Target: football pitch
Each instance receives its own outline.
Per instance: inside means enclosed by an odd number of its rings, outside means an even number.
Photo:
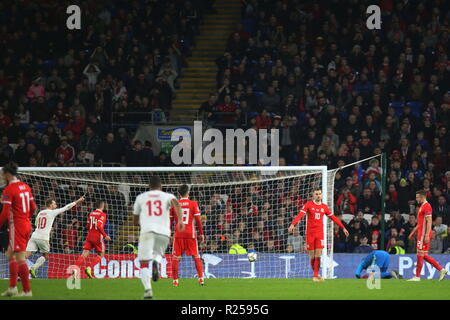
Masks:
[[[180,279],[180,287],[174,288],[170,279],[162,279],[156,283],[152,283],[155,300],[309,300],[329,300],[333,299],[342,300],[375,300],[379,299],[388,300],[400,299],[429,300],[450,300],[450,280],[444,280],[440,282],[436,280],[423,280],[419,282],[408,282],[404,280],[381,280],[381,289],[367,289],[366,280],[352,279],[338,279],[330,280],[320,283],[315,283],[308,279],[207,279],[204,287],[199,286],[196,279]],[[69,290],[66,285],[66,280],[44,279],[33,279],[31,283],[33,292],[33,298],[10,298],[0,297],[0,299],[75,300],[95,299],[116,300],[132,300],[141,299],[143,294],[143,288],[139,279],[82,279],[80,283],[80,289]],[[0,280],[0,290],[4,291],[8,285],[8,280]]]

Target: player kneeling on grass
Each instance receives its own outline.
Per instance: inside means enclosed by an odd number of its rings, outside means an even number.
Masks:
[[[101,200],[100,200],[95,203],[96,210],[92,211],[89,215],[87,225],[88,230],[88,234],[85,241],[82,253],[76,262],[76,267],[81,268],[84,264],[86,259],[89,255],[90,251],[94,249],[97,253],[93,260],[89,266],[84,269],[85,273],[89,278],[93,278],[92,270],[94,266],[98,264],[101,260],[104,255],[105,251],[105,247],[104,240],[112,240],[104,231],[104,227],[108,218],[104,212],[106,208],[106,202]],[[77,269],[74,269],[72,274],[75,279],[77,276]]]
[[[355,278],[361,278],[361,274],[363,270],[367,270],[374,266],[378,267],[380,271],[380,277],[383,279],[388,279],[392,278],[397,279],[401,278],[397,270],[388,271],[390,260],[390,256],[388,252],[381,250],[374,250],[363,259],[355,272]],[[364,278],[368,276],[362,277]]]
[[[322,202],[322,192],[320,188],[313,191],[313,200],[306,203],[295,218],[287,230],[291,233],[293,232],[296,225],[306,214],[307,216],[306,231],[306,242],[307,248],[310,258],[310,263],[314,273],[313,280],[316,282],[325,280],[319,276],[320,263],[323,247],[324,249],[323,216],[325,215],[337,224],[344,232],[347,237],[350,235],[340,220],[334,216],[328,206]]]
[[[407,281],[420,281],[420,277],[424,261],[425,260],[439,271],[439,281],[443,280],[447,273],[447,271],[434,259],[428,255],[432,233],[432,208],[430,204],[427,200],[425,191],[416,191],[416,200],[420,207],[417,216],[418,222],[416,226],[411,232],[409,238],[411,241],[417,232],[417,258],[416,275]]]
[[[26,250],[26,259],[33,253],[39,251],[43,255],[38,258],[34,264],[30,269],[30,273],[33,278],[36,278],[36,271],[45,261],[50,251],[49,240],[51,231],[55,218],[59,215],[70,209],[86,199],[82,196],[81,198],[61,208],[57,209],[57,204],[55,200],[51,198],[46,201],[46,208],[38,213],[35,220],[35,225],[36,227],[28,243]]]
[[[182,221],[181,208],[176,198],[173,194],[167,193],[162,191],[162,186],[159,177],[153,176],[150,180],[150,191],[145,192],[137,196],[133,207],[134,221],[135,225],[140,225],[140,235],[138,247],[138,259],[140,263],[141,273],[141,281],[144,287],[144,299],[152,299],[153,295],[150,278],[149,262],[152,262],[152,280],[156,282],[159,278],[159,265],[162,260],[168,245],[171,233],[170,226],[170,209],[174,206],[178,222],[177,228],[182,232],[186,229]]]
[[[174,235],[172,258],[172,271],[173,285],[178,288],[179,282],[178,278],[179,262],[183,254],[193,257],[200,285],[204,285],[202,260],[200,259],[199,254],[195,226],[197,227],[201,243],[204,244],[204,237],[200,213],[197,202],[189,199],[189,189],[188,185],[182,185],[178,191],[181,197],[179,201],[182,215],[182,222],[185,227],[185,231],[181,231],[177,228]],[[171,227],[173,222],[178,220],[172,207],[171,214]]]

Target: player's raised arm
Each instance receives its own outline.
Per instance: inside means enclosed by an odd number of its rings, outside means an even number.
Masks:
[[[175,209],[175,213],[177,217],[178,222],[177,223],[177,227],[179,231],[183,232],[185,229],[185,227],[182,221],[182,214],[180,205],[177,199],[175,198],[174,197],[171,201],[171,204],[174,209]]]
[[[80,203],[84,201],[85,199],[86,198],[82,197],[77,200],[68,204],[62,208],[54,209],[51,211],[53,214],[58,215],[63,213],[69,210]]]

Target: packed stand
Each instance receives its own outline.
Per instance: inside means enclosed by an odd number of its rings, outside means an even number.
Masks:
[[[241,21],[230,36],[225,53],[217,58],[217,90],[198,109],[205,124],[213,127],[228,128],[280,129],[280,163],[291,165],[326,165],[330,168],[344,167],[336,174],[334,212],[339,215],[348,214],[355,216],[349,222],[350,238],[346,239],[340,230],[335,233],[335,252],[368,252],[374,248],[390,250],[394,252],[414,252],[415,244],[407,238],[416,222],[415,190],[425,190],[433,207],[433,236],[431,253],[449,253],[450,199],[450,136],[448,130],[450,117],[450,3],[419,0],[406,2],[387,0],[380,2],[382,17],[382,30],[367,30],[365,23],[367,1],[250,1],[243,1]],[[381,248],[381,168],[379,158],[348,167],[346,165],[384,152],[388,155],[386,212],[392,216],[386,223],[385,248]]]

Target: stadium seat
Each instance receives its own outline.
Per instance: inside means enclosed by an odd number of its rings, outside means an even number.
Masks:
[[[411,112],[416,118],[420,118],[421,112],[422,114],[423,103],[419,101],[412,101],[407,103],[407,105],[411,108]]]
[[[343,218],[344,222],[348,223],[353,219],[354,215],[350,214],[343,214]]]
[[[396,116],[398,117],[402,115],[403,111],[404,103],[405,102],[399,101],[395,102],[392,102],[388,105],[393,108],[394,108]]]
[[[372,214],[364,214],[364,218],[370,225],[371,220],[373,216]]]

